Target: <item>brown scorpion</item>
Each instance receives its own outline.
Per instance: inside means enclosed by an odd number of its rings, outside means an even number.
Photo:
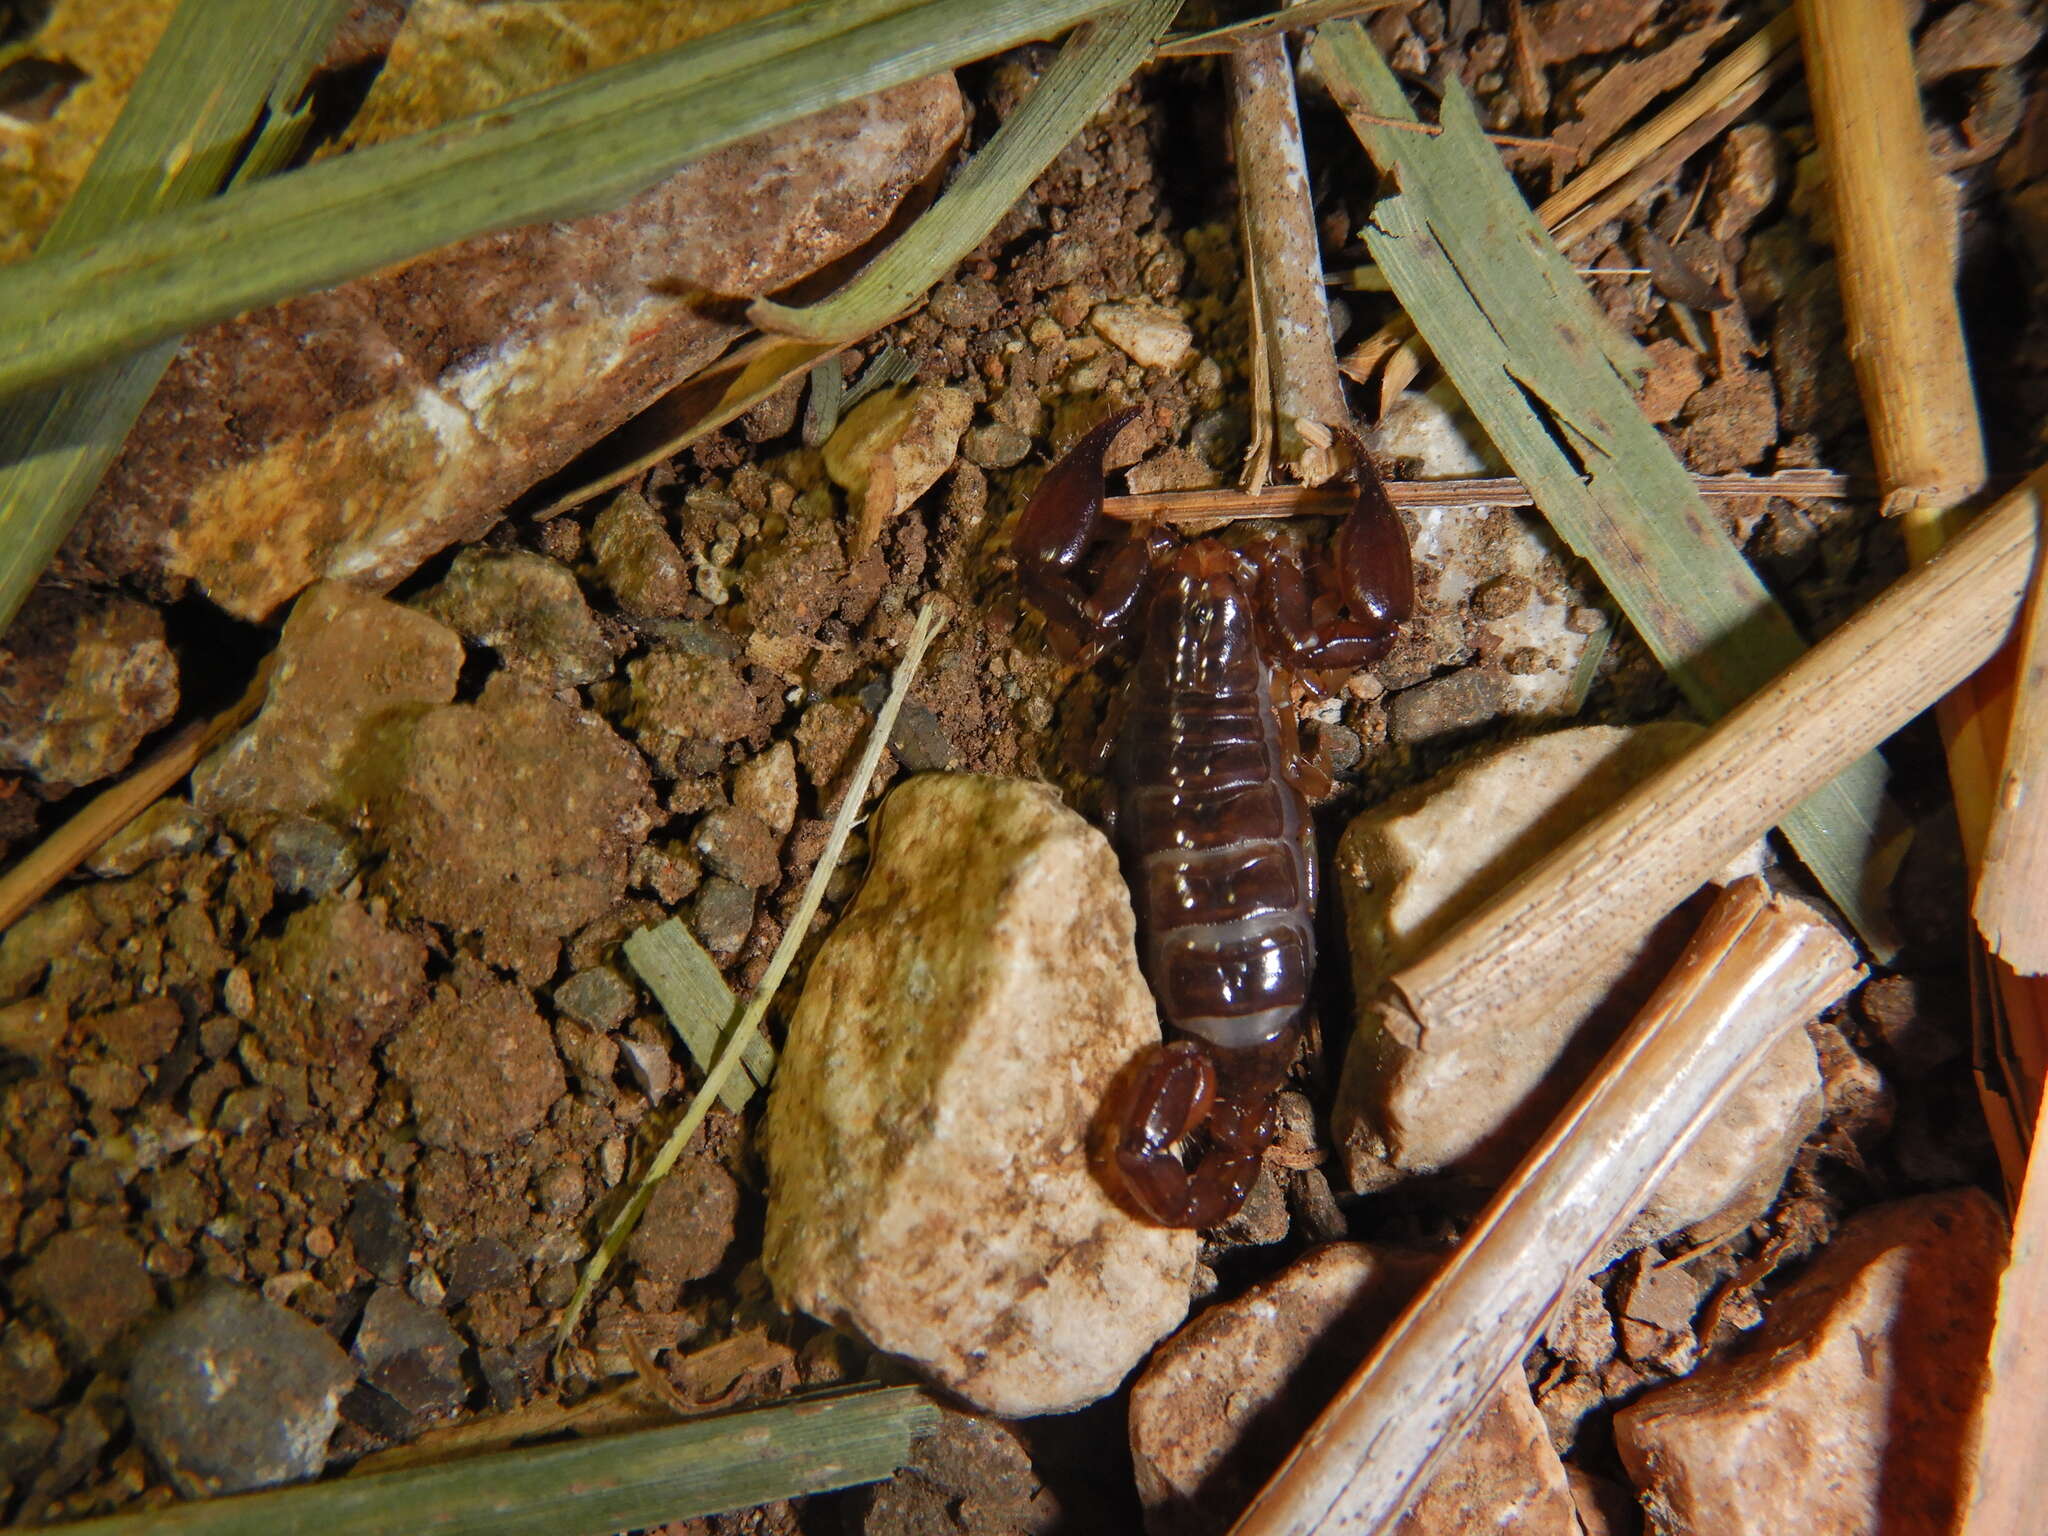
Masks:
[[[1124,686],[1114,750],[1115,834],[1137,908],[1142,968],[1174,1039],[1147,1049],[1118,1076],[1099,1114],[1090,1159],[1109,1192],[1142,1215],[1167,1227],[1213,1227],[1240,1208],[1276,1131],[1275,1098],[1293,1062],[1313,971],[1317,861],[1303,785],[1316,776],[1276,698],[1276,672],[1355,668],[1379,656],[1413,608],[1414,579],[1406,533],[1362,447],[1354,453],[1357,500],[1311,576],[1274,542],[1246,552],[1207,539],[1181,544],[1161,529],[1115,542],[1103,537],[1104,454],[1137,409],[1113,414],[1080,438],[1049,472],[1020,517],[1014,539],[1020,581],[1062,659],[1083,663],[1137,638],[1137,661]],[[1192,1136],[1203,1145],[1190,1165],[1178,1151]]]

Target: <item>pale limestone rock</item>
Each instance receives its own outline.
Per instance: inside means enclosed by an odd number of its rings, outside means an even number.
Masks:
[[[59,557],[67,579],[136,582],[158,593],[196,589],[238,617],[265,620],[311,581],[333,577],[382,591],[448,545],[480,537],[515,498],[714,359],[745,327],[705,301],[774,293],[869,241],[957,139],[965,108],[952,76],[944,74],[851,101],[699,158],[616,209],[484,235],[323,293],[305,295],[189,335]]]
[[[847,491],[859,508],[853,553],[864,552],[888,521],[909,508],[945,474],[958,459],[960,442],[973,416],[973,399],[963,391],[942,386],[880,390],[859,403],[841,421],[822,451],[830,478]]]
[[[178,664],[169,647],[161,614],[132,598],[38,586],[0,636],[0,771],[21,771],[50,784],[86,784],[109,776],[126,767],[144,738],[173,718],[179,703]]]
[[[1437,1263],[1431,1254],[1339,1242],[1312,1250],[1276,1277],[1204,1312],[1158,1351],[1132,1390],[1130,1431],[1135,1472],[1150,1531],[1160,1536],[1206,1536],[1226,1529],[1376,1342]],[[1482,1530],[1517,1536],[1577,1536],[1565,1472],[1518,1372],[1495,1396],[1396,1526],[1399,1536],[1444,1536]]]
[[[1497,1180],[1531,1143],[1646,999],[1690,933],[1693,917],[1685,908],[1658,923],[1645,920],[1642,942],[1628,960],[1595,973],[1537,1029],[1520,1028],[1508,1039],[1479,1030],[1453,1039],[1437,1032],[1415,1049],[1385,1035],[1368,1003],[1376,986],[1633,785],[1696,740],[1699,728],[1676,723],[1636,728],[1581,727],[1523,740],[1457,768],[1354,820],[1339,843],[1335,872],[1342,887],[1361,1027],[1345,1063],[1332,1123],[1355,1188],[1380,1188],[1413,1174],[1451,1169],[1479,1181]],[[1797,1147],[1819,1122],[1820,1084],[1813,1048],[1802,1031],[1791,1031],[1771,1051],[1660,1184],[1635,1229],[1642,1241],[1723,1214],[1752,1213],[1773,1195]]]
[[[1809,1271],[1774,1301],[1764,1326],[1732,1354],[1639,1399],[1615,1415],[1616,1446],[1650,1513],[1651,1531],[1669,1536],[1843,1535],[1883,1531],[1888,1536],[1941,1536],[1953,1529],[1984,1378],[1999,1275],[2006,1261],[2006,1224],[1989,1197],[1973,1189],[1908,1199],[1865,1212],[1845,1225]]]
[[[1568,556],[1539,517],[1506,507],[1416,507],[1406,512],[1422,600],[1379,673],[1396,689],[1396,738],[1414,743],[1500,715],[1527,720],[1572,718],[1581,705],[1603,620],[1588,593],[1573,577]],[[1420,480],[1500,474],[1497,456],[1453,391],[1442,389],[1396,396],[1370,441],[1386,472]]]
[[[199,765],[193,775],[193,801],[200,810],[215,814],[236,810],[318,814],[349,821],[361,813],[389,756],[379,750],[381,732],[402,726],[423,708],[452,700],[463,660],[462,638],[439,620],[342,584],[322,582],[301,596],[283,627],[263,708],[254,721]]]
[[[780,1298],[904,1358],[974,1405],[1009,1416],[1065,1411],[1105,1396],[1184,1314],[1196,1271],[1196,1234],[1143,1225],[1116,1207],[1090,1174],[1085,1151],[1090,1125],[1112,1074],[1159,1035],[1155,1009],[1137,966],[1130,903],[1109,843],[1042,785],[958,773],[912,778],[883,804],[867,882],[813,963],[772,1088],[763,1137],[770,1186],[763,1264]]]
[[[798,806],[798,790],[793,746],[787,740],[779,740],[735,770],[733,786],[734,808],[752,813],[777,835],[787,835],[794,825]]]
[[[1098,304],[1088,316],[1091,329],[1141,366],[1169,370],[1176,368],[1189,352],[1193,337],[1187,321],[1175,311],[1151,304]]]

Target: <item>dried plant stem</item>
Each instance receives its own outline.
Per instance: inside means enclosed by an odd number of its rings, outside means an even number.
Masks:
[[[812,876],[759,985],[696,1094],[588,1262],[557,1330],[558,1357],[598,1285],[636,1226],[654,1192],[701,1125],[711,1105],[737,1071],[809,929],[850,834],[908,689],[945,618],[935,600],[927,600],[917,619],[887,697],[875,721]]]
[[[1560,249],[1568,250],[1603,225],[1635,204],[1755,105],[1772,85],[1796,72],[1798,53],[1788,49],[1771,57],[1759,71],[1720,99],[1703,115],[1688,122],[1663,124],[1661,118],[1651,125],[1677,128],[1672,137],[1659,144],[1624,143],[1616,158],[1643,157],[1626,175],[1567,217],[1550,226]]]
[[[1254,410],[1268,416],[1275,454],[1303,484],[1319,485],[1343,467],[1335,431],[1353,428],[1343,393],[1321,274],[1320,250],[1287,41],[1276,36],[1251,43],[1233,53],[1230,66],[1233,137],[1238,159],[1241,223],[1260,354],[1266,366]],[[1255,456],[1247,481],[1255,490],[1264,483],[1264,467]]]
[[[1352,506],[1352,494],[1342,490],[1278,485],[1261,492],[1231,489],[1145,493],[1106,498],[1102,508],[1108,515],[1130,521],[1199,525],[1251,518],[1342,515]],[[1511,477],[1386,482],[1390,499],[1399,507],[1524,507],[1534,505],[1534,497],[1521,480]],[[1840,499],[1855,489],[1850,477],[1822,469],[1800,469],[1761,475],[1694,476],[1701,496],[1727,498],[1774,496],[1797,500]]]
[[[1939,518],[1977,493],[1987,475],[1985,453],[1954,289],[1953,265],[1920,116],[1904,0],[1799,0],[1796,11],[1804,33],[1807,80],[1827,161],[1848,345],[1867,410],[1887,516],[1926,506]]]
[[[1968,521],[1964,504],[1983,482],[1984,452],[1955,303],[1949,253],[1934,211],[1934,169],[1926,151],[1903,4],[1803,0],[1800,9],[1817,130],[1829,160],[1845,315],[1888,508],[1898,511],[1908,552],[1916,562],[1927,558]],[[2017,1193],[2048,1055],[2048,982],[2022,976],[2000,958],[1986,955],[1974,1011],[1983,1102],[2009,1189]],[[1973,871],[1984,868],[2003,761],[2014,732],[2018,654],[2009,648],[1945,700],[1939,714],[1966,861]],[[2023,828],[2006,832],[2006,848],[2024,847],[2030,836]],[[2043,710],[2034,699],[2026,704],[2029,731]],[[1992,925],[2005,934],[2012,920],[1994,909]]]
[[[1587,971],[1626,951],[1653,924],[1841,767],[1875,746],[1982,665],[2015,625],[2037,547],[2047,468],[1993,508],[1936,559],[1906,575],[1714,726],[1693,748],[1622,798],[1566,845],[1527,871],[1461,928],[1455,941],[1439,946],[1392,978],[1404,1007],[1385,1021],[1400,1037],[1417,1044],[1433,1031],[1510,1030],[1566,993]]]
[[[1966,1497],[1963,1536],[2004,1536],[2027,1529],[2037,1513],[2043,1447],[2048,1445],[2048,1157],[2040,1127],[2036,1127],[2029,1170],[2015,1216],[2010,1257],[2002,1280],[1991,1350],[1989,1383],[1980,1416],[1979,1451]]]
[[[2048,970],[2048,585],[2038,572],[2021,639],[2012,721],[1977,885],[1974,913],[1980,931],[1996,956],[2021,975],[2036,979]]]
[[[1232,1530],[1239,1536],[1295,1536],[1311,1532],[1379,1533],[1393,1528],[1437,1461],[1538,1337],[1559,1300],[1600,1258],[1678,1155],[1777,1039],[1844,995],[1862,974],[1851,945],[1809,906],[1771,894],[1760,879],[1749,876],[1723,893],[1669,976],[1601,1067],[1489,1205],[1448,1264],[1410,1305]]]
[[[1695,85],[1647,123],[1617,140],[1540,206],[1536,217],[1549,228],[1556,229],[1565,219],[1631,174],[1698,121],[1724,108],[1728,101],[1754,86],[1774,60],[1797,42],[1798,30],[1791,12],[1785,12],[1733,48],[1703,74]]]
[[[231,707],[209,719],[196,721],[180,730],[141,767],[93,799],[0,878],[0,930],[4,930],[111,837],[184,778],[206,754],[253,718],[267,694],[271,663],[267,656],[244,694]]]

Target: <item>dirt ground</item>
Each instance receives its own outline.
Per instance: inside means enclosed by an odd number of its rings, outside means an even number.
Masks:
[[[1103,803],[1090,754],[1115,673],[1062,666],[1015,590],[1005,534],[1054,453],[1117,402],[1141,405],[1134,483],[1170,489],[1231,482],[1248,438],[1245,306],[1218,66],[1197,60],[1147,69],[915,315],[848,354],[849,381],[890,348],[906,353],[918,385],[959,388],[976,406],[958,464],[857,556],[794,387],[645,477],[620,498],[498,525],[481,548],[534,555],[574,580],[594,618],[588,635],[526,637],[544,662],[588,658],[571,697],[513,684],[476,648],[461,660],[455,700],[412,740],[386,816],[368,833],[307,815],[211,819],[181,800],[0,940],[0,1402],[0,1486],[9,1520],[35,1524],[139,1507],[172,1491],[135,1436],[122,1390],[136,1334],[211,1277],[246,1283],[356,1350],[373,1298],[395,1291],[433,1319],[348,1394],[330,1468],[556,1389],[573,1398],[633,1372],[641,1348],[691,1404],[738,1407],[890,1368],[853,1343],[777,1308],[757,1265],[763,1191],[753,1121],[718,1109],[653,1206],[555,1381],[547,1356],[583,1259],[700,1074],[616,950],[630,930],[681,913],[743,995],[757,983],[808,878],[895,651],[928,594],[955,606],[885,758],[884,777],[944,766],[1050,778],[1086,814]],[[1600,305],[1651,349],[1663,427],[1696,472],[1871,468],[1812,171],[1813,132],[1802,92],[1780,88],[1592,244]],[[1917,842],[1895,896],[1906,952],[1817,1028],[1829,1110],[1770,1212],[1722,1245],[1722,1321],[1735,1328],[1846,1213],[1894,1195],[1997,1179],[1968,1072],[1962,878],[1937,741],[1922,722],[1886,748]],[[2028,215],[2048,129],[2028,70],[1958,67],[1929,86],[1936,133],[1957,186],[1965,297],[1996,470],[2028,465],[2043,397],[2035,281],[2046,226]],[[1544,100],[1534,100],[1499,6],[1425,0],[1372,28],[1400,68],[1456,70],[1499,131],[1538,137],[1573,122],[1600,81],[1718,15],[1754,26],[1762,8],[1713,1],[1529,7],[1545,43]],[[1064,1419],[1032,1422],[967,1470],[677,1527],[725,1531],[1026,1530],[1028,1518],[919,1504],[911,1485],[1009,1477],[1021,1511],[1042,1482],[1063,1510],[1059,1530],[1135,1527],[1121,1396]],[[1355,813],[1517,727],[1401,711],[1404,692],[1509,664],[1464,642],[1469,616],[1442,612],[1426,568],[1417,633],[1306,721],[1306,737],[1336,786],[1315,812],[1326,845]],[[1904,569],[1896,537],[1860,497],[1713,503],[1810,637],[1825,632]],[[1230,1295],[1329,1235],[1444,1237],[1472,1214],[1473,1195],[1434,1188],[1358,1198],[1340,1185],[1296,1195],[1283,1237],[1217,1234],[1204,1256]],[[1357,265],[1373,174],[1332,108],[1311,96],[1305,106],[1328,269]],[[1573,1463],[1612,1477],[1611,1408],[1673,1370],[1669,1339],[1623,1335],[1621,1351],[1559,1417]],[[1673,688],[1621,626],[1576,719],[1626,724],[1684,713]],[[1089,327],[1098,303],[1142,298],[1176,307],[1192,328],[1195,363],[1146,369]],[[253,635],[206,618],[193,600],[167,613],[187,676],[250,665]],[[1019,99],[1051,51],[1033,47],[963,72],[978,143]],[[0,827],[18,856],[77,805],[20,773],[0,796]],[[447,618],[503,598],[450,555],[394,594]],[[1337,962],[1321,980],[1322,1045],[1298,1084],[1323,1107],[1342,1053],[1349,988]],[[1724,284],[1748,343],[1716,346],[1734,316],[1683,307],[1684,277],[1641,255],[1648,226],[1692,279]],[[1362,340],[1394,311],[1386,295],[1340,293],[1344,342]],[[506,823],[544,770],[555,801],[514,838],[467,835]],[[1553,188],[1545,154],[1511,156],[1532,199]],[[1531,1380],[1562,1381],[1563,1358],[1538,1350]],[[811,944],[854,887],[839,876]]]

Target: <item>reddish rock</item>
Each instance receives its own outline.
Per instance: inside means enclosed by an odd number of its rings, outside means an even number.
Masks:
[[[162,618],[153,608],[133,600],[38,587],[0,639],[0,769],[24,771],[46,782],[83,785],[125,768],[143,738],[170,720],[179,702],[177,665],[166,643]]]
[[[615,598],[621,611],[635,618],[665,618],[681,614],[693,595],[689,566],[661,518],[643,496],[629,489],[618,494],[598,515],[591,526],[589,548],[600,577]]]
[[[112,1058],[136,1069],[155,1063],[171,1049],[185,1025],[182,1012],[175,1000],[159,997],[81,1021],[78,1032],[86,1040],[98,1040]]]
[[[124,1232],[107,1226],[62,1231],[50,1239],[13,1283],[16,1296],[40,1305],[53,1319],[70,1347],[91,1360],[98,1358],[157,1307],[155,1289],[145,1269],[141,1250]]]
[[[697,1280],[716,1271],[733,1240],[739,1201],[738,1186],[727,1171],[709,1157],[699,1156],[679,1164],[657,1187],[628,1245],[628,1255],[646,1276],[672,1284]]]
[[[428,616],[336,583],[323,583],[302,596],[283,627],[263,708],[253,723],[203,762],[193,775],[194,804],[207,811],[243,810],[320,813],[347,821],[359,815],[391,757],[381,734],[402,728],[419,706],[444,703],[453,697],[463,658],[462,640],[454,631]]]
[[[762,727],[764,710],[733,662],[718,657],[662,648],[627,664],[630,692],[623,724],[650,759],[665,773],[701,771],[723,761],[723,746],[746,739]],[[701,765],[696,762],[693,749],[712,749]]]
[[[66,571],[135,580],[166,594],[194,585],[231,613],[265,619],[305,585],[330,576],[382,591],[450,544],[479,537],[514,498],[714,357],[741,328],[700,301],[776,292],[868,241],[953,144],[965,114],[949,74],[854,101],[700,159],[614,212],[508,230],[428,254],[399,268],[200,331],[187,339],[63,553]]]
[[[382,901],[366,903],[329,898],[293,913],[278,939],[260,941],[250,953],[256,996],[251,1025],[266,1057],[274,1062],[311,1065],[327,1069],[313,1078],[316,1095],[347,1119],[361,1112],[374,1092],[370,1053],[408,1019],[426,998],[427,947],[421,939],[392,927]]]
[[[1190,1536],[1226,1530],[1372,1347],[1437,1263],[1433,1255],[1341,1242],[1312,1250],[1282,1273],[1201,1314],[1158,1350],[1131,1392],[1130,1428],[1133,1458],[1149,1531]],[[1526,1536],[1577,1536],[1565,1476],[1538,1412],[1518,1374],[1499,1390],[1395,1528],[1403,1536],[1448,1536],[1482,1529]]]
[[[603,913],[623,895],[632,852],[645,838],[652,816],[646,765],[602,720],[502,673],[492,677],[479,703],[431,710],[413,726],[388,795],[382,799],[376,837],[388,856],[379,878],[396,912],[482,935],[484,956],[494,964],[516,966],[531,983],[540,984],[553,972],[556,943]]]
[[[1882,1530],[1889,1536],[1935,1536],[1953,1529],[1984,1376],[1998,1280],[2006,1260],[2007,1228],[1996,1206],[1978,1190],[1962,1190],[1879,1206],[1847,1222],[1809,1270],[1772,1303],[1764,1325],[1733,1353],[1639,1399],[1615,1415],[1616,1446],[1659,1531],[1734,1536],[1795,1531],[1805,1536],[1838,1536]]]
[[[489,1154],[537,1129],[567,1084],[550,1032],[523,987],[496,979],[486,967],[462,956],[451,982],[438,986],[433,997],[385,1048],[385,1062],[409,1089],[422,1140],[433,1145]]]
[[[507,667],[529,674],[548,688],[572,687],[594,681],[611,671],[613,656],[572,572],[562,564],[527,551],[470,548],[457,555],[446,578],[418,600],[418,606],[455,628],[468,640],[493,648]]]

